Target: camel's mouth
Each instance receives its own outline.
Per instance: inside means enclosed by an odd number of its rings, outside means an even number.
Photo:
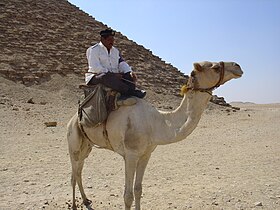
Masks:
[[[243,74],[243,71],[240,69],[235,69],[237,70],[233,70],[232,73],[236,78],[240,78]]]
[[[240,78],[241,77],[243,73],[232,73],[237,77],[235,78]]]

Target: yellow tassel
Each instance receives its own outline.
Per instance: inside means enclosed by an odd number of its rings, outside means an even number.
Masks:
[[[186,93],[187,93],[188,90],[187,85],[183,85],[181,88],[180,96],[181,95],[182,96]]]

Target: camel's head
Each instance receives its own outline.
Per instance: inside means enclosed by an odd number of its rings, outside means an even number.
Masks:
[[[183,94],[185,92],[189,89],[210,92],[214,89],[218,87],[228,81],[232,79],[241,77],[243,73],[240,66],[237,63],[233,62],[210,62],[206,61],[204,62],[196,63],[192,64],[194,65],[194,69],[191,74],[187,83],[183,88],[185,87],[185,91],[182,89]]]

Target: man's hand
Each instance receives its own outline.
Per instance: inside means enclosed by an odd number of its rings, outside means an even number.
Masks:
[[[134,72],[130,72],[130,74],[135,84],[137,81],[137,76]]]

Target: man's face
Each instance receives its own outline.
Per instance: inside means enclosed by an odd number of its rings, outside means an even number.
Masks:
[[[108,49],[111,49],[114,44],[114,36],[107,36],[109,37],[104,38],[106,37],[101,37],[101,41],[104,46]]]

